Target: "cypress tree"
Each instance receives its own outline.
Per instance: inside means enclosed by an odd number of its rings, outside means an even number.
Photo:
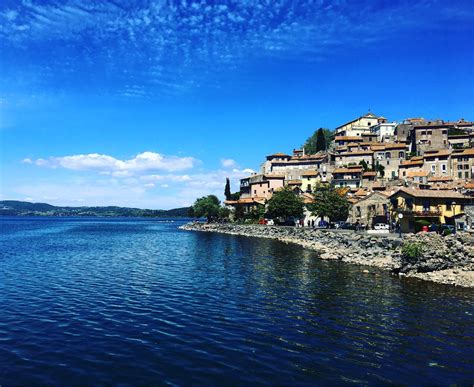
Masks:
[[[322,128],[319,128],[317,132],[316,151],[319,151],[326,150],[326,138],[324,132]]]
[[[225,187],[224,194],[226,198],[226,200],[230,200],[231,195],[230,182],[229,178],[226,178],[226,183]]]

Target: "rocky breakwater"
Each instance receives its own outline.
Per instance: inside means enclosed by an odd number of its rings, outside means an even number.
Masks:
[[[467,233],[460,233],[449,235],[444,237],[435,233],[420,233],[406,238],[396,260],[398,265],[392,270],[402,276],[414,277],[435,282],[467,287],[474,287],[474,237]]]
[[[406,237],[403,241],[395,235],[358,233],[346,230],[332,230],[255,225],[217,224],[209,224],[194,222],[180,227],[181,229],[191,231],[212,232],[253,237],[273,239],[288,243],[294,243],[319,252],[321,259],[330,259],[360,265],[382,268],[402,277],[412,277],[435,282],[474,288],[474,253],[473,238],[467,234],[459,234],[443,237],[433,233],[423,233]],[[365,273],[371,272],[364,268]]]

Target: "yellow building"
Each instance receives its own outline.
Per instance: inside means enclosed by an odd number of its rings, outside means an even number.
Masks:
[[[472,199],[455,191],[447,190],[427,190],[403,188],[389,196],[391,207],[391,217],[392,221],[399,221],[402,232],[416,232],[416,221],[423,220],[436,224],[455,224],[455,219],[463,216],[465,204],[470,203]],[[400,214],[403,216],[400,220]]]
[[[314,170],[308,170],[310,171],[303,172],[301,175],[301,187],[302,191],[308,193],[312,193],[312,192],[314,188],[317,183],[321,182],[321,176],[319,172]]]

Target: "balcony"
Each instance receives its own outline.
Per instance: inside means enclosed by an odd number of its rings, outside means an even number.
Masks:
[[[442,215],[442,211],[438,209],[432,210],[425,209],[423,210],[405,210],[401,211],[402,214],[411,217],[438,217]]]

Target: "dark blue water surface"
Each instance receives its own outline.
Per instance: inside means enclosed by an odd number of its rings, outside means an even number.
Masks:
[[[198,384],[202,385],[247,384],[301,385],[306,384],[382,384],[386,383],[431,384],[468,384],[474,382],[474,291],[412,280],[401,280],[386,273],[364,274],[361,267],[318,260],[316,254],[295,246],[274,241],[224,235],[178,231],[179,222],[167,223],[154,220],[10,218],[0,218],[0,385],[21,384]]]

